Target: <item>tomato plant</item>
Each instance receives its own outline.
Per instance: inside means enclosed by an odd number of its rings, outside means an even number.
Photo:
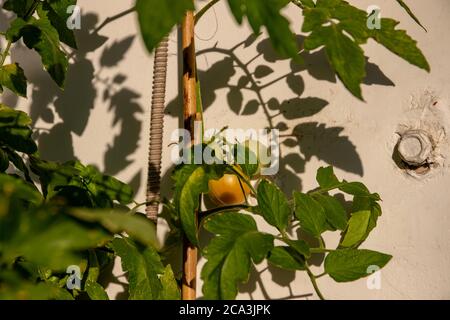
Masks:
[[[235,299],[240,283],[248,280],[251,266],[265,261],[281,269],[305,271],[319,297],[324,298],[317,284],[319,276],[327,275],[338,282],[352,281],[365,277],[369,266],[383,267],[391,260],[391,255],[360,248],[381,217],[380,196],[359,182],[349,182],[338,178],[331,167],[322,167],[316,172],[317,188],[307,192],[296,191],[291,195],[285,195],[270,177],[256,176],[255,188],[250,180],[260,165],[253,166],[242,165],[239,171],[232,163],[214,164],[181,164],[173,171],[174,193],[172,199],[163,201],[164,215],[172,229],[164,246],[157,243],[153,224],[137,212],[142,204],[135,203],[135,208],[126,208],[134,202],[131,187],[119,181],[77,161],[62,163],[47,161],[41,158],[32,136],[31,119],[26,113],[0,105],[0,297],[10,299],[72,299],[77,298],[108,299],[98,279],[105,266],[119,255],[129,278],[129,298],[134,299],[180,299],[179,280],[165,258],[173,247],[181,244],[184,237],[200,249],[207,261],[201,272],[204,297],[208,299]],[[372,39],[403,59],[429,72],[428,62],[412,38],[403,30],[397,28],[398,22],[389,18],[381,18],[381,29],[368,29],[366,12],[343,0],[224,0],[240,25],[247,19],[256,35],[265,28],[276,51],[283,57],[302,64],[302,55],[323,47],[330,65],[348,90],[356,97],[362,100],[361,84],[365,76],[366,61],[362,45]],[[6,63],[10,49],[20,41],[40,55],[43,67],[60,88],[64,87],[69,63],[65,48],[77,49],[76,36],[66,26],[68,5],[76,5],[77,0],[6,0],[2,8],[16,14],[3,34],[6,44],[0,59],[0,90],[7,88],[22,97],[27,97],[27,80],[24,71],[17,62]],[[181,22],[187,11],[195,10],[193,0],[136,0],[135,7],[141,33],[148,50],[152,51],[174,26]],[[302,32],[306,38],[300,48],[283,10],[288,5],[295,6],[303,16]],[[317,254],[326,254],[322,275],[314,275],[310,268],[310,258]],[[326,231],[339,232],[340,239],[335,249],[327,246],[322,235]],[[73,280],[66,270],[70,265],[79,268],[79,285],[71,288],[67,284]],[[278,231],[271,233],[260,231],[255,219],[256,215]],[[217,206],[211,209],[202,207],[202,198],[208,194],[217,201]],[[210,232],[214,238],[203,247],[199,247],[199,232]],[[196,22],[219,0],[212,0],[196,12]],[[292,234],[299,227],[316,241],[305,241]],[[420,24],[404,1],[396,0]],[[335,193],[342,193],[351,201],[345,205]]]

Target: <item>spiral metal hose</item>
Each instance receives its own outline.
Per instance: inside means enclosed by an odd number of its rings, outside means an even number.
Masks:
[[[162,145],[164,121],[165,93],[166,87],[167,64],[168,58],[168,37],[165,37],[155,50],[154,63],[152,100],[151,110],[150,127],[148,162],[147,190],[146,197],[147,204],[146,209],[146,214],[148,218],[155,222],[157,220],[160,196],[161,170]]]

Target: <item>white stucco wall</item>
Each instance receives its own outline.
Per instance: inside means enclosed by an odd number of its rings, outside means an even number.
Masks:
[[[439,117],[445,127],[450,106],[447,101],[450,91],[450,65],[447,57],[450,47],[447,34],[450,30],[450,4],[447,0],[407,1],[428,29],[428,34],[417,26],[395,2],[388,0],[354,2],[362,9],[374,3],[380,7],[383,15],[393,17],[401,21],[400,27],[406,29],[416,40],[431,64],[430,74],[411,66],[372,41],[363,47],[372,64],[369,70],[370,85],[363,85],[364,103],[351,96],[329,70],[320,54],[310,55],[306,68],[297,71],[291,83],[296,83],[296,94],[283,79],[262,90],[262,97],[266,102],[273,97],[280,102],[299,97],[306,100],[293,100],[307,110],[326,106],[313,116],[297,118],[280,115],[273,118],[274,125],[282,123],[288,133],[298,125],[303,136],[299,146],[282,146],[283,155],[287,156],[286,165],[276,177],[286,191],[295,188],[305,191],[315,187],[315,174],[318,166],[333,164],[339,177],[349,180],[361,180],[373,191],[379,192],[382,198],[383,216],[363,247],[389,253],[395,256],[381,273],[381,290],[368,290],[365,279],[353,283],[337,284],[325,276],[317,281],[325,296],[332,299],[450,299],[450,219],[448,189],[450,185],[449,166],[445,163],[425,179],[416,179],[404,174],[392,161],[392,150],[398,125],[417,116],[418,123],[425,113],[411,116],[410,110],[412,97],[419,101],[426,91],[435,93]],[[78,36],[81,49],[74,54],[66,92],[60,93],[47,75],[41,69],[39,58],[24,48],[14,48],[11,59],[20,62],[33,86],[28,90],[29,100],[17,99],[7,92],[2,98],[3,102],[31,113],[40,134],[38,138],[43,156],[57,160],[66,160],[75,156],[85,163],[90,163],[133,184],[137,190],[137,201],[144,201],[147,151],[147,139],[153,60],[146,52],[137,32],[135,15],[129,15],[107,25],[97,33],[91,33],[103,20],[132,6],[133,1],[79,0],[83,13],[82,28]],[[243,72],[217,51],[199,55],[198,61],[204,93],[206,127],[218,128],[228,125],[233,128],[264,128],[269,124],[261,105],[255,114],[238,116],[228,107],[227,96],[229,85],[236,85]],[[298,297],[317,298],[306,275],[278,272],[261,264],[258,268],[264,289],[255,273],[239,295],[240,299]],[[223,2],[218,4],[197,26],[197,50],[216,48],[229,49],[248,38],[249,26],[238,27]],[[170,143],[170,133],[179,126],[178,113],[182,108],[177,99],[179,87],[177,49],[177,30],[170,35],[170,53],[167,91],[168,111],[165,121],[165,147]],[[250,73],[259,65],[269,66],[274,72],[260,80],[262,85],[292,72],[288,59],[273,61],[269,50],[264,50],[266,36],[262,35],[247,49],[240,45],[233,53],[245,63],[258,54],[258,47],[266,52],[248,65]],[[287,10],[294,29],[299,32],[302,18],[298,10],[293,6]],[[170,152],[164,152],[163,159],[165,171],[170,167]],[[243,105],[256,97],[252,91],[245,91]],[[121,291],[120,285],[113,284],[108,288],[111,296]],[[325,234],[331,246],[336,242],[336,236]],[[112,79],[121,75],[123,82],[114,84]],[[0,28],[5,28],[5,17],[0,17]],[[443,151],[449,142],[443,141]]]

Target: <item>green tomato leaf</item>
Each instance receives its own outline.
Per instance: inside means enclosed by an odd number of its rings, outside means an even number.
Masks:
[[[332,165],[328,167],[320,167],[317,172],[316,177],[316,179],[319,185],[322,189],[332,189],[337,188],[340,184],[341,183],[335,175],[334,172]]]
[[[205,229],[212,233],[217,234],[203,251],[204,257],[208,260],[201,271],[201,277],[203,280],[203,291],[205,299],[234,299],[238,291],[238,284],[248,280],[251,262],[258,264],[266,257],[268,253],[273,247],[273,236],[271,235],[258,232],[256,223],[251,216],[234,212],[225,212],[216,214],[205,219],[204,225]]]
[[[34,204],[39,206],[43,201],[43,197],[39,192],[34,185],[25,181],[6,174],[0,174],[0,193],[6,193],[10,195]]]
[[[162,287],[161,293],[159,299],[162,300],[180,300],[181,298],[181,294],[180,289],[174,276],[173,270],[172,269],[170,265],[167,265],[164,270],[164,272],[160,278],[161,283]]]
[[[430,72],[430,67],[428,62],[422,52],[417,46],[417,42],[413,39],[403,30],[397,30],[396,26],[400,23],[392,19],[383,18],[381,21],[381,29],[377,29],[371,30],[371,37],[376,41],[384,46],[392,52],[412,64],[420,68]]]
[[[325,259],[325,271],[337,282],[350,282],[364,277],[370,275],[368,268],[372,266],[376,266],[381,269],[383,267],[389,262],[392,257],[391,255],[381,253],[374,251],[363,249],[345,249],[341,250],[337,250],[329,253]]]
[[[262,26],[266,28],[274,48],[282,57],[287,58],[289,57],[297,60],[301,59],[298,54],[299,49],[294,35],[290,28],[289,21],[279,12],[291,1],[279,0],[267,0],[263,1],[255,0],[228,0],[229,6],[238,23],[242,24],[245,15],[255,34],[259,34]]]
[[[318,194],[313,194],[313,198],[319,202],[322,206],[324,208],[327,221],[333,228],[332,230],[345,230],[347,223],[348,218],[347,217],[347,213],[341,203],[337,199],[333,197],[328,195]]]
[[[31,137],[32,131],[29,126],[31,123],[31,118],[25,113],[8,107],[0,103],[0,143],[9,147],[14,150],[26,153],[31,154],[37,151],[37,146]]]
[[[288,270],[305,270],[305,261],[303,257],[297,253],[293,248],[284,246],[277,246],[272,249],[269,254],[268,258],[268,262],[277,267]]]
[[[361,242],[365,240],[373,229],[376,227],[377,223],[378,217],[382,215],[381,207],[378,202],[374,199],[370,197],[363,197],[355,196],[353,200],[353,204],[352,208],[353,212],[364,211],[370,211],[370,216],[367,228],[366,233]]]
[[[195,10],[192,0],[163,1],[159,0],[137,0],[135,5],[138,16],[139,25],[144,42],[149,52],[151,52],[172,29],[176,25],[181,22],[187,10]]]
[[[343,179],[343,183],[339,186],[339,190],[351,195],[363,197],[369,197],[374,199],[375,200],[380,200],[379,195],[375,193],[371,194],[367,187],[362,183],[360,182],[348,182],[344,180]]]
[[[60,41],[66,44],[75,49],[77,49],[77,45],[75,36],[74,31],[67,27],[67,22],[71,15],[71,13],[67,13],[67,9],[71,6],[76,5],[77,0],[47,0],[38,7],[37,12],[40,18],[47,17],[52,25],[57,31],[59,36]]]
[[[293,249],[299,253],[304,257],[308,258],[311,257],[310,248],[308,244],[303,240],[287,240],[286,243]]]
[[[35,2],[34,0],[8,0],[3,4],[3,9],[14,12],[17,16],[21,18],[25,18],[27,15],[28,17],[31,9],[32,9]]]
[[[28,48],[36,50],[41,57],[44,67],[59,87],[63,88],[68,67],[68,61],[66,56],[60,48],[59,36],[57,30],[53,27],[48,18],[43,13],[39,20],[33,17],[31,17],[28,22],[20,18],[13,21],[6,34],[8,39],[14,42],[18,41],[22,36],[24,42]]]
[[[287,228],[291,214],[291,209],[289,206],[287,198],[281,190],[274,184],[268,180],[264,179],[259,183],[257,191],[257,197],[259,210],[262,215],[267,222],[272,225],[283,231]]]
[[[23,97],[27,97],[27,79],[22,68],[21,68],[17,62],[13,64],[5,65],[0,68],[0,92],[2,92],[2,86],[6,87],[18,95]]]
[[[3,252],[5,261],[10,261],[20,256],[43,267],[47,267],[55,271],[65,271],[68,266],[73,265],[78,265],[81,260],[81,251],[103,245],[113,237],[111,235],[99,228],[95,229],[89,228],[73,220],[62,214],[53,215],[50,208],[43,208],[35,212],[23,212],[15,220],[9,217],[9,227],[13,228],[10,232],[12,236],[4,242],[0,242],[0,250]],[[8,212],[6,219],[11,215],[17,215],[17,212]]]
[[[129,300],[156,300],[160,295],[162,287],[159,276],[165,272],[164,267],[156,250],[151,247],[141,247],[128,238],[115,238],[112,242],[111,246],[118,256],[120,256],[123,270],[127,272],[129,284]]]
[[[85,285],[85,290],[91,300],[109,300],[109,298],[105,290],[99,283],[90,281],[87,281]]]
[[[363,50],[350,38],[342,32],[342,29],[337,25],[333,25],[317,28],[305,39],[304,45],[306,50],[313,50],[325,45],[325,51],[330,63],[343,83],[350,92],[359,99],[363,100],[360,86],[366,75],[365,65],[366,61]]]
[[[8,169],[9,165],[9,159],[7,153],[0,148],[0,172],[2,173],[6,171]]]
[[[298,192],[294,192],[295,212],[296,217],[300,222],[301,227],[306,231],[312,235],[318,237],[327,229],[327,225],[325,211],[323,207],[315,199],[308,195]]]
[[[154,224],[145,217],[137,214],[131,215],[124,212],[120,212],[109,210],[98,210],[76,209],[71,209],[70,214],[80,220],[92,223],[99,223],[106,229],[113,234],[124,232],[129,236],[145,245],[159,248],[158,241],[156,235],[156,229]]]
[[[340,244],[341,247],[352,247],[361,243],[365,238],[371,214],[371,211],[360,211],[352,214],[348,222],[348,227],[342,240]]]

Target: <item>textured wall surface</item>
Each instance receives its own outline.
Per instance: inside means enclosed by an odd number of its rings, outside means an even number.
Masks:
[[[332,164],[339,176],[348,180],[361,180],[373,191],[379,192],[382,198],[383,215],[364,247],[392,254],[394,258],[381,273],[381,290],[368,290],[365,278],[353,283],[337,284],[327,277],[320,278],[318,282],[325,296],[334,299],[433,299],[450,298],[450,199],[448,195],[450,180],[445,132],[449,119],[450,65],[448,61],[450,22],[450,4],[449,0],[407,1],[427,28],[428,34],[417,26],[393,0],[367,1],[350,1],[363,8],[376,3],[381,9],[382,15],[393,17],[416,39],[429,61],[433,71],[429,74],[412,66],[371,41],[363,47],[369,59],[368,76],[363,87],[364,103],[351,96],[328,67],[322,51],[310,54],[304,66],[298,67],[275,57],[265,34],[249,45],[244,43],[249,34],[248,25],[238,26],[222,2],[199,23],[196,35],[200,76],[202,81],[206,126],[212,128],[263,128],[269,125],[278,126],[286,135],[295,130],[301,134],[300,144],[288,137],[282,145],[283,162],[276,179],[287,192],[294,189],[309,190],[315,186],[315,172],[319,166]],[[28,100],[18,99],[7,92],[2,98],[7,104],[30,112],[33,118],[42,155],[51,160],[68,160],[76,157],[132,184],[137,191],[137,201],[144,201],[149,110],[151,95],[152,57],[146,53],[137,31],[135,15],[131,14],[96,30],[105,19],[131,7],[133,1],[79,0],[82,10],[82,28],[77,34],[81,49],[73,53],[66,92],[59,91],[46,73],[42,72],[38,56],[19,46],[12,51],[12,59],[20,62],[32,84]],[[391,157],[400,125],[424,127],[428,130],[436,130],[442,139],[439,166],[424,177],[413,177],[398,168]],[[305,274],[279,271],[260,264],[247,285],[241,287],[239,298],[317,298]],[[170,145],[170,132],[179,127],[180,109],[179,88],[178,34],[175,29],[170,38],[165,146]],[[257,75],[266,69],[270,73],[257,79],[258,91],[243,90],[243,101],[233,89],[245,73]],[[163,194],[170,191],[168,172],[171,166],[169,151],[163,154],[164,179]],[[118,263],[114,269],[120,280],[108,287],[109,295],[120,297],[122,276]],[[296,31],[300,30],[302,16],[294,6],[286,10]],[[282,114],[268,108],[278,103],[286,112]],[[333,235],[324,234],[331,247],[338,239]],[[8,17],[0,16],[0,28],[4,30]],[[318,266],[314,270],[319,273],[322,267]]]

